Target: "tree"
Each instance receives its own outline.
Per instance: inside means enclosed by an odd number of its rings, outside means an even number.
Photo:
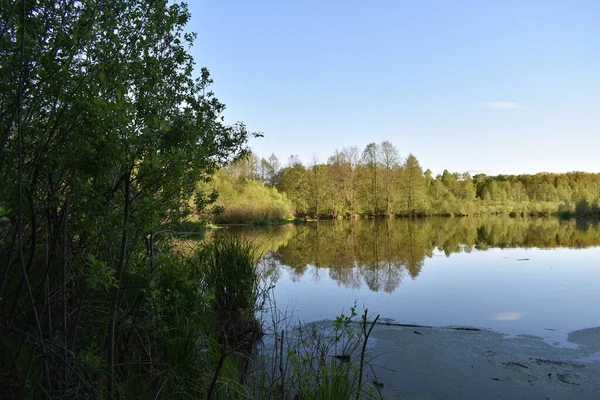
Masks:
[[[271,154],[267,161],[267,159],[262,158],[260,163],[261,179],[267,184],[271,186],[276,186],[278,182],[281,169],[281,165],[278,159],[275,154]]]
[[[426,185],[426,181],[422,169],[414,155],[409,154],[404,164],[401,184],[405,197],[406,211],[407,215],[415,215],[420,206],[421,208],[424,201]]]
[[[349,164],[350,168],[350,192],[349,196],[350,206],[350,211],[351,217],[358,213],[357,201],[358,179],[358,169],[360,161],[360,153],[358,147],[354,146],[352,147],[348,147],[343,149],[344,158],[346,159]]]
[[[368,177],[370,190],[368,200],[369,208],[371,215],[375,215],[379,212],[378,193],[378,185],[379,187],[378,178],[378,147],[376,143],[369,143],[363,152],[362,159],[362,163],[366,170]]]
[[[323,193],[324,195],[325,175],[324,166],[320,164],[316,155],[312,159],[309,168],[310,172],[309,177],[309,183],[312,211],[313,215],[318,219],[320,218],[322,210],[322,206],[324,198]]]
[[[459,179],[462,184],[461,187],[461,198],[471,201],[474,201],[476,197],[476,189],[473,180],[468,172],[464,172]]]
[[[259,161],[257,156],[253,153],[244,154],[244,155],[227,166],[227,170],[236,178],[240,178],[243,180],[254,180],[258,178],[258,169]]]
[[[297,165],[302,165],[302,164],[298,156],[299,155],[290,155],[287,165],[289,167],[293,167]]]
[[[522,182],[518,181],[516,181],[511,185],[512,187],[512,196],[515,202],[520,203],[528,200],[526,191]]]
[[[190,16],[186,4],[155,1],[118,0],[89,2],[66,0],[51,2],[16,1],[1,10],[0,63],[0,174],[3,178],[0,194],[9,222],[0,226],[0,257],[3,261],[0,273],[0,318],[5,322],[2,347],[26,343],[10,353],[14,361],[29,353],[45,377],[39,395],[61,389],[77,397],[70,389],[93,384],[77,380],[78,375],[69,371],[88,361],[77,359],[82,349],[105,348],[106,390],[109,399],[115,394],[116,381],[126,366],[118,367],[119,349],[140,348],[122,325],[127,318],[152,314],[153,309],[141,288],[147,288],[156,278],[155,252],[157,233],[180,221],[188,211],[187,204],[197,180],[207,179],[216,169],[244,154],[248,134],[243,124],[225,125],[222,118],[224,107],[209,89],[212,82],[207,69],[200,70],[198,79],[193,77],[194,62],[188,51],[196,35],[183,32]],[[15,338],[15,329],[30,338],[25,342]],[[62,350],[48,353],[46,346]]]
[[[391,215],[391,205],[394,194],[394,188],[397,186],[395,180],[395,173],[399,166],[398,162],[400,157],[397,149],[388,141],[383,141],[379,147],[379,159],[382,169],[382,183],[385,199],[385,212],[387,216]]]
[[[293,159],[288,166],[281,171],[280,179],[278,184],[277,189],[286,194],[293,204],[295,217],[304,217],[308,212],[308,206],[310,197],[309,190],[309,176],[310,172],[297,159]]]
[[[331,180],[331,194],[333,215],[337,218],[338,214],[343,214],[349,211],[350,206],[352,199],[352,166],[349,160],[346,159],[346,153],[336,150],[332,156],[328,159],[329,173]]]

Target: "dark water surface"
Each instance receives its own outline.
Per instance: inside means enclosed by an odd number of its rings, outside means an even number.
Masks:
[[[325,222],[257,228],[229,228],[255,240],[265,254],[260,264],[261,272],[275,283],[274,295],[278,307],[302,322],[332,319],[356,303],[360,312],[364,306],[371,312],[401,323],[440,326],[469,326],[492,329],[503,333],[537,335],[554,344],[564,344],[568,332],[600,325],[600,224],[592,221],[531,218],[489,217],[485,218],[398,219]]]

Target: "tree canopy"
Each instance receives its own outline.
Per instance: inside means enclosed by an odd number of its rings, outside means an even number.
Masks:
[[[268,177],[263,178],[266,184],[273,185],[291,201],[296,217],[329,218],[367,216],[405,216],[493,214],[538,215],[562,214],[567,215],[594,215],[600,213],[600,174],[579,172],[559,173],[540,173],[533,175],[508,175],[488,176],[480,173],[472,177],[468,172],[459,173],[446,170],[434,177],[430,170],[424,171],[416,156],[410,153],[403,158],[398,150],[390,141],[368,144],[362,152],[356,146],[334,151],[325,163],[314,160],[304,166],[297,157],[292,157],[292,162],[272,173],[279,177],[275,181]]]
[[[3,2],[0,13],[0,286],[3,355],[1,379],[20,382],[24,391],[32,374],[17,367],[23,359],[35,360],[32,368],[44,377],[42,386],[45,393],[82,388],[68,395],[78,397],[97,391],[96,381],[86,382],[81,373],[89,373],[89,359],[105,372],[107,397],[111,397],[133,369],[123,367],[124,354],[134,358],[142,345],[155,346],[163,339],[151,333],[145,338],[128,333],[124,320],[142,330],[136,316],[143,316],[145,324],[176,308],[157,309],[166,298],[156,296],[167,281],[158,277],[187,275],[174,272],[178,264],[167,262],[168,247],[161,234],[188,213],[188,201],[199,180],[205,180],[219,168],[243,154],[248,133],[243,124],[226,125],[222,118],[224,107],[210,90],[211,79],[207,69],[197,69],[188,51],[196,36],[184,29],[191,16],[184,2],[113,0],[63,0],[36,2],[22,1]],[[16,392],[15,397],[29,397],[25,392]]]

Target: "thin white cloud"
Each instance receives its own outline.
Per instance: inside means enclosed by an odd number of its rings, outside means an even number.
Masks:
[[[492,102],[484,103],[483,106],[487,108],[500,109],[512,109],[519,108],[519,104],[515,103],[516,102],[502,101],[494,101],[496,102]]]

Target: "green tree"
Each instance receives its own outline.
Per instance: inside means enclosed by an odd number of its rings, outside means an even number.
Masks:
[[[3,261],[0,273],[0,317],[4,322],[1,354],[10,355],[2,363],[30,359],[43,378],[39,386],[26,381],[29,372],[20,376],[23,387],[36,387],[40,396],[63,389],[66,395],[79,386],[96,391],[74,371],[93,361],[104,367],[107,397],[112,397],[127,368],[120,360],[142,349],[139,336],[132,336],[123,322],[154,314],[156,303],[151,303],[145,290],[158,280],[155,253],[157,233],[176,223],[189,212],[187,204],[197,180],[209,177],[216,169],[243,154],[248,133],[242,124],[227,126],[222,121],[223,106],[209,89],[211,81],[208,71],[202,68],[194,79],[194,62],[188,51],[196,36],[183,30],[190,17],[186,4],[125,0],[86,2],[64,0],[55,2],[14,1],[1,7],[0,66],[0,174],[3,178],[0,193],[8,221],[0,227],[0,257]],[[29,337],[24,346],[16,346],[15,331]],[[60,353],[46,351],[51,347]]]
[[[378,145],[375,143],[369,143],[366,147],[362,155],[362,164],[368,177],[368,198],[367,202],[369,211],[371,215],[376,215],[379,211],[379,195],[378,190],[379,186],[378,173],[379,166]]]
[[[297,158],[291,158],[287,167],[282,169],[279,182],[277,186],[278,190],[286,194],[291,201],[294,209],[295,216],[300,217],[304,217],[308,212],[308,207],[310,199],[309,185],[310,173]]]
[[[326,210],[327,197],[326,197],[328,181],[328,171],[326,165],[319,164],[317,156],[314,156],[309,167],[310,172],[309,175],[309,189],[311,201],[310,206],[313,215],[318,219],[321,217]]]
[[[385,208],[385,212],[388,216],[392,214],[391,206],[396,194],[395,189],[397,186],[397,181],[396,177],[399,166],[399,161],[400,157],[397,149],[388,141],[383,141],[379,147],[379,164],[381,165],[382,185],[384,194]]]
[[[528,200],[528,197],[526,191],[522,182],[518,181],[512,184],[512,198],[518,203],[520,203]]]
[[[348,162],[350,167],[349,188],[349,197],[350,215],[353,216],[359,213],[357,202],[357,196],[359,184],[359,177],[358,170],[360,162],[360,153],[358,147],[354,146],[352,147],[348,147],[343,149],[344,159]]]
[[[332,156],[328,159],[329,173],[331,181],[330,187],[331,189],[331,205],[334,217],[349,212],[350,204],[352,200],[352,166],[349,160],[346,159],[346,153],[336,150]]]
[[[415,215],[418,211],[424,207],[426,192],[426,181],[421,167],[418,161],[414,155],[409,154],[404,164],[402,174],[401,183],[401,187],[404,194],[405,208],[406,215]]]

